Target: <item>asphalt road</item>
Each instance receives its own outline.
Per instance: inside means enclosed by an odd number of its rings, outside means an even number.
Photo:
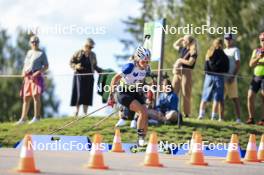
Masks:
[[[89,157],[89,152],[83,151],[74,151],[70,152],[60,151],[35,151],[34,154],[36,166],[41,172],[41,174],[56,175],[71,175],[92,174],[99,175],[97,174],[106,175],[171,175],[180,174],[185,175],[189,174],[193,175],[197,174],[208,175],[257,175],[263,174],[264,170],[264,163],[246,163],[242,165],[236,165],[226,164],[222,158],[210,157],[205,157],[206,162],[210,165],[206,167],[195,166],[188,164],[189,156],[176,156],[160,154],[160,162],[166,167],[160,168],[143,166],[144,154],[140,153],[135,154],[129,153],[104,153],[105,163],[111,169],[107,170],[96,170],[85,168],[88,163]],[[0,175],[15,174],[19,174],[15,170],[19,160],[19,154],[20,150],[9,148],[0,148]]]

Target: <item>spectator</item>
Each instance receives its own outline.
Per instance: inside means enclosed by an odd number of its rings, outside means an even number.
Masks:
[[[32,36],[30,39],[30,43],[31,49],[27,52],[22,73],[22,75],[24,78],[24,83],[22,88],[20,92],[21,97],[23,97],[23,104],[21,117],[17,123],[16,121],[16,125],[24,124],[26,122],[30,105],[31,98],[33,97],[34,105],[34,116],[30,122],[28,123],[31,124],[37,122],[40,118],[41,105],[41,101],[40,97],[44,90],[44,79],[42,74],[48,69],[48,62],[47,57],[44,51],[39,48],[39,38],[36,36]]]
[[[229,60],[229,67],[228,76],[225,77],[225,82],[224,91],[225,97],[229,97],[234,102],[236,115],[236,121],[237,123],[241,123],[240,114],[240,105],[238,93],[238,88],[237,79],[236,75],[238,74],[240,66],[240,52],[238,48],[234,46],[234,39],[232,34],[226,34],[224,37],[225,41],[225,45],[226,47],[224,50],[225,54],[228,56]],[[224,103],[221,105],[223,105],[222,110],[224,110]]]
[[[92,50],[94,48],[95,42],[90,38],[88,38],[85,42],[83,47],[82,49],[77,51],[72,57],[70,61],[70,65],[74,72],[73,84],[71,102],[71,106],[76,106],[76,109],[75,116],[78,116],[79,112],[79,109],[80,105],[83,105],[83,109],[84,115],[86,115],[88,111],[88,106],[91,106],[93,102],[93,93],[94,79],[93,75],[94,71],[100,72],[103,70],[97,66],[97,62],[96,55]]]
[[[219,103],[223,102],[224,98],[224,77],[223,73],[229,72],[228,71],[229,67],[229,63],[228,58],[224,52],[223,49],[223,40],[220,38],[216,38],[213,42],[212,46],[208,49],[206,56],[205,69],[206,73],[205,78],[203,90],[201,103],[200,104],[200,109],[198,119],[203,119],[205,115],[205,111],[207,102],[211,101],[212,96],[214,99],[213,105],[212,109],[211,120],[215,120],[217,117],[217,112],[222,111]],[[223,113],[219,114],[219,121],[223,120],[222,119]]]
[[[193,36],[189,35],[185,35],[184,37],[177,40],[173,45],[174,48],[179,51],[180,56],[181,57],[175,61],[173,73],[174,75],[172,83],[174,91],[177,95],[181,90],[181,92],[183,99],[183,112],[185,117],[189,117],[191,113],[191,103],[192,81],[192,70],[194,67],[196,62],[197,56],[197,44],[196,40]]]
[[[260,125],[264,126],[264,107],[263,109],[264,103],[264,32],[262,32],[259,36],[260,41],[260,45],[261,47],[254,50],[249,63],[249,66],[254,69],[254,74],[251,82],[250,87],[248,91],[248,98],[247,103],[249,116],[247,122],[245,123],[249,124],[253,124],[255,123],[254,119],[255,107],[255,97],[259,90],[261,90],[262,102],[262,120],[257,123],[259,125]]]
[[[159,95],[159,96],[156,108],[154,109],[150,109],[149,108],[148,113],[151,119],[154,119],[160,122],[165,123],[174,123],[177,121],[178,109],[178,96],[173,91],[171,83],[168,79],[164,79],[163,82],[162,91]]]

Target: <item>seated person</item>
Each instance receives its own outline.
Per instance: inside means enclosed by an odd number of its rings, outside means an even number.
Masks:
[[[156,120],[162,123],[173,123],[177,122],[178,108],[178,98],[177,94],[174,93],[172,87],[170,80],[166,79],[164,79],[162,83],[162,91],[159,96],[156,108],[154,109],[149,109],[148,112],[149,118]]]

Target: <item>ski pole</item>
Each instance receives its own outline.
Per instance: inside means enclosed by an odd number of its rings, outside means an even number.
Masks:
[[[108,119],[116,113],[119,111],[117,110],[113,112],[109,115],[105,117],[96,123],[92,126],[85,130],[85,132],[95,128],[97,127],[106,120]]]
[[[61,130],[65,128],[78,121],[88,117],[97,112],[107,107],[108,106],[110,105],[108,104],[104,106],[103,106],[100,108],[84,116],[71,121],[68,123],[59,128],[56,129],[49,133],[49,135],[56,133]]]

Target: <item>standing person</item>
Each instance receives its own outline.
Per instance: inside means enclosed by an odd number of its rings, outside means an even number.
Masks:
[[[43,93],[44,89],[44,82],[43,73],[47,71],[48,67],[48,62],[47,57],[44,51],[39,48],[39,38],[36,36],[31,36],[30,39],[30,43],[31,49],[27,52],[22,73],[22,75],[24,78],[24,83],[22,88],[20,94],[23,98],[23,104],[21,117],[17,123],[16,121],[16,125],[19,125],[25,123],[27,119],[31,100],[31,98],[33,98],[34,104],[34,116],[30,122],[28,123],[31,124],[36,122],[40,120],[41,102],[41,94]]]
[[[73,84],[71,102],[71,106],[76,106],[76,109],[75,116],[78,116],[79,112],[80,105],[83,105],[83,109],[84,115],[86,115],[88,111],[88,106],[91,106],[93,101],[93,93],[94,79],[93,75],[94,71],[100,72],[103,70],[97,66],[97,62],[96,55],[92,50],[94,48],[95,42],[90,38],[89,38],[85,41],[84,45],[82,49],[77,51],[72,57],[70,61],[70,65],[74,72]]]
[[[213,43],[206,53],[205,70],[206,73],[205,78],[203,89],[202,98],[200,105],[200,109],[198,119],[203,119],[205,115],[205,111],[207,103],[211,100],[212,96],[214,100],[212,109],[211,120],[215,120],[217,117],[217,113],[219,113],[219,121],[221,121],[223,116],[223,110],[221,110],[220,103],[222,103],[224,99],[224,77],[223,73],[227,73],[229,69],[229,62],[228,58],[224,52],[223,49],[223,40],[220,38],[218,38],[213,41]]]
[[[251,82],[250,87],[248,91],[248,97],[247,104],[249,116],[247,122],[245,123],[250,124],[255,124],[254,118],[255,108],[255,97],[259,90],[261,91],[262,101],[262,120],[257,123],[259,125],[260,125],[264,126],[264,79],[264,32],[263,32],[259,35],[260,43],[261,48],[254,49],[249,64],[250,67],[254,69],[254,74]]]
[[[173,45],[174,48],[178,51],[179,51],[180,57],[175,61],[173,73],[174,75],[172,83],[173,87],[175,93],[179,95],[180,90],[183,98],[183,112],[185,117],[189,117],[191,113],[191,103],[192,81],[192,69],[194,68],[198,54],[197,53],[197,42],[195,38],[193,36],[189,35],[185,35],[185,36],[177,40]]]
[[[148,121],[147,108],[145,104],[145,100],[142,92],[142,88],[139,88],[143,81],[146,76],[149,66],[150,56],[150,51],[142,46],[139,46],[136,51],[132,58],[133,61],[127,64],[122,67],[122,72],[114,76],[111,83],[111,89],[110,100],[113,100],[113,92],[116,86],[117,95],[117,99],[120,104],[126,107],[130,110],[135,112],[138,114],[137,123],[138,145],[142,146],[146,145],[144,140],[147,132],[148,125]]]
[[[234,103],[236,115],[236,121],[237,123],[241,123],[240,114],[240,102],[238,94],[238,88],[237,77],[236,77],[239,71],[240,67],[240,51],[234,44],[234,39],[232,34],[227,34],[225,35],[224,36],[226,49],[225,47],[224,51],[227,56],[228,56],[229,60],[229,69],[228,73],[229,75],[225,77],[225,82],[224,91],[225,97],[229,97]],[[222,110],[224,110],[224,103],[221,105],[223,105]]]

